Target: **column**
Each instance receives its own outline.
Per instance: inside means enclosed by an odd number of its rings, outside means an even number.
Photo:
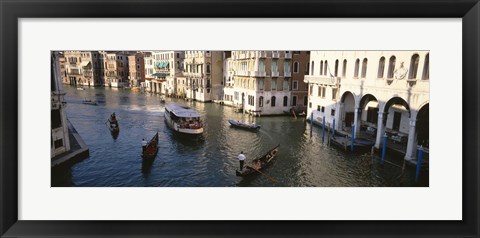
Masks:
[[[380,147],[380,145],[383,141],[383,136],[385,133],[385,126],[383,122],[384,116],[386,116],[385,113],[381,112],[378,112],[378,116],[377,131],[375,146],[375,148],[379,149]]]
[[[416,136],[416,121],[415,119],[411,119],[409,123],[409,130],[407,146],[405,157],[404,159],[409,160],[414,160],[416,156],[417,145]]]
[[[339,112],[337,113],[336,122],[336,130],[344,130],[343,126],[344,122],[342,119],[342,118],[344,114],[344,103],[339,103],[338,110],[339,108]]]
[[[354,126],[355,124],[354,138],[357,138],[358,134],[360,130],[360,113],[361,109],[357,107],[355,107],[354,112]]]

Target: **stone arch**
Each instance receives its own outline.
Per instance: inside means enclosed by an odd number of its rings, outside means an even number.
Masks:
[[[355,115],[355,109],[357,104],[356,101],[356,97],[352,92],[348,91],[344,92],[341,98],[340,114],[341,118],[340,118],[342,123],[340,124],[342,129],[346,129],[344,128],[349,127],[354,123]]]
[[[394,96],[388,100],[380,110],[384,114],[383,119],[383,124],[387,128],[391,129],[392,131],[396,131],[406,133],[408,133],[409,121],[411,117],[411,112],[409,104],[402,98],[398,96]],[[404,113],[401,107],[403,107],[406,111]]]
[[[367,124],[372,124],[375,128],[378,121],[378,117],[379,107],[380,109],[378,98],[371,94],[366,94],[361,97],[359,104],[359,108],[360,110],[359,112],[360,120],[367,122]],[[366,107],[369,106],[368,108]]]
[[[421,146],[429,148],[429,104],[428,102],[419,107],[419,108],[416,119],[416,137],[418,145],[423,145]]]

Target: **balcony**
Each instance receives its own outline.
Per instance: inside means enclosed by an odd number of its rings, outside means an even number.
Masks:
[[[266,72],[264,71],[251,71],[250,74],[250,76],[259,77],[264,77],[266,76]]]
[[[284,77],[291,77],[291,72],[289,71],[284,71]]]
[[[278,71],[276,72],[272,71],[272,73],[271,77],[279,77],[279,72]]]
[[[292,55],[291,50],[289,53],[285,53],[285,59],[291,59],[292,57]]]
[[[272,52],[272,58],[279,58],[279,53],[277,52]]]
[[[338,85],[340,82],[340,77],[319,76],[316,76],[306,75],[305,78],[304,82],[307,83],[318,84],[334,86]]]

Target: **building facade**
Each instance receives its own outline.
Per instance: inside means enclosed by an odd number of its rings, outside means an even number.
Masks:
[[[393,140],[405,145],[405,159],[414,160],[418,144],[428,148],[429,81],[429,51],[311,51],[310,73],[304,78],[309,84],[308,116],[313,115],[313,122],[321,123],[324,117],[329,126],[334,126],[336,130],[350,131],[354,127],[354,138],[363,133],[371,134],[375,141],[375,148],[382,147],[383,136],[386,135]]]
[[[292,51],[292,73],[291,90],[292,94],[291,99],[291,104],[292,108],[296,113],[303,112],[307,112],[308,98],[308,84],[304,81],[305,77],[309,73],[310,51]]]
[[[151,64],[148,65],[149,71],[151,67],[153,69],[153,73],[147,74],[146,83],[146,90],[149,92],[158,93],[167,95],[172,96],[176,94],[176,77],[180,76],[182,75],[184,52],[182,51],[159,51],[157,52],[151,52]]]
[[[279,115],[289,111],[292,105],[291,92],[292,73],[291,69],[292,63],[292,51],[232,51],[232,58],[234,67],[233,82],[233,101],[230,102],[235,106],[254,115]],[[232,92],[224,94],[227,96]]]
[[[182,96],[188,99],[205,102],[222,99],[223,91],[223,58],[224,56],[222,51],[185,51],[184,67],[182,76],[177,78],[177,82],[185,82],[185,85],[177,85],[177,94]]]
[[[104,86],[109,87],[120,88],[128,86],[129,81],[128,80],[128,74],[129,76],[128,69],[129,71],[128,62],[128,53],[124,52],[100,52],[103,54],[104,64]]]
[[[61,72],[59,59],[63,57],[57,51],[51,55],[51,122],[51,158],[70,150],[70,145],[69,134],[66,115],[65,108],[65,102],[64,98],[65,94],[63,91],[60,72]]]
[[[99,53],[95,51],[65,51],[63,55],[65,59],[64,68],[61,69],[65,74],[63,83],[66,84],[78,86],[101,86],[103,81],[101,76],[100,57]]]
[[[139,87],[141,84],[145,79],[145,63],[144,54],[142,53],[137,52],[128,56],[129,77],[129,86],[132,87]]]

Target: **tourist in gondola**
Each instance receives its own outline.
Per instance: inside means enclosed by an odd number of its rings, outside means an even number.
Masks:
[[[240,151],[242,152],[238,155],[237,159],[238,158],[240,165],[240,171],[242,171],[245,159],[246,159],[246,157],[243,153],[243,151]]]

